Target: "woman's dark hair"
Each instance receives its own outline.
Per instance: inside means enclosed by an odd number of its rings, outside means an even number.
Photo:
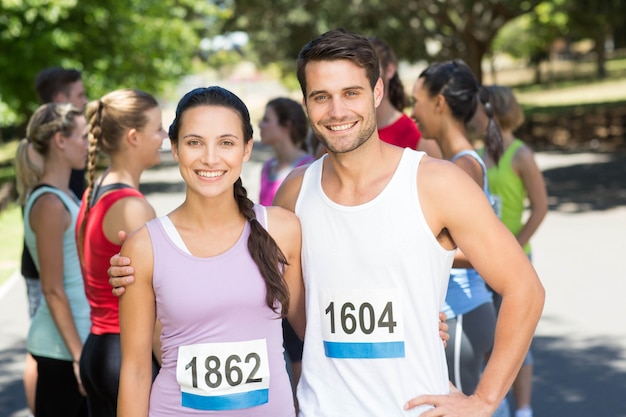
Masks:
[[[305,151],[308,151],[306,141],[308,130],[308,119],[301,104],[289,98],[279,97],[269,101],[266,106],[273,109],[277,117],[279,125],[280,125],[289,129],[290,137],[293,144],[297,147]]]
[[[397,71],[396,71],[393,76],[388,82],[386,94],[394,108],[401,112],[409,105],[409,100],[407,96],[402,82]],[[383,73],[389,65],[396,65],[397,68],[398,61],[394,52],[388,44],[381,39],[376,37],[370,37],[369,40],[373,47],[378,57]]]
[[[420,74],[419,78],[423,78],[424,86],[432,97],[442,94],[454,118],[467,124],[475,114],[479,98],[485,107],[485,111],[490,120],[484,139],[487,152],[497,165],[503,149],[501,134],[493,118],[493,112],[489,104],[488,97],[482,97],[479,93],[479,85],[470,68],[461,60],[456,60],[433,63]]]
[[[276,302],[281,304],[281,315],[286,316],[289,305],[289,292],[282,271],[284,266],[288,264],[286,258],[274,240],[264,227],[258,222],[254,209],[254,204],[247,196],[247,192],[240,177],[234,184],[234,195],[240,211],[250,223],[251,231],[248,241],[248,249],[266,283],[266,304],[274,311],[278,313]],[[219,106],[231,109],[237,113],[241,120],[245,143],[253,139],[253,130],[248,109],[240,98],[226,89],[216,86],[204,88],[197,88],[187,93],[179,102],[176,109],[175,118],[169,128],[169,136],[171,141],[177,145],[180,126],[185,112],[190,109],[201,106]]]
[[[306,78],[305,69],[307,64],[312,61],[332,61],[345,59],[364,69],[371,86],[373,89],[380,75],[380,69],[377,55],[367,37],[354,33],[345,30],[340,28],[329,31],[311,41],[303,47],[299,54],[297,61],[297,77],[306,101]]]

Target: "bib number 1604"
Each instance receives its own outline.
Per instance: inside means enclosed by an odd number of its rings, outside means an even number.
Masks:
[[[387,328],[390,334],[394,333],[394,329],[397,325],[393,315],[393,306],[392,302],[387,302],[381,312],[378,315],[373,305],[365,301],[359,305],[349,302],[336,306],[334,301],[329,303],[325,311],[330,320],[330,329],[331,333],[336,333],[337,320],[344,334],[353,334],[358,328],[364,334],[372,334],[376,328]]]

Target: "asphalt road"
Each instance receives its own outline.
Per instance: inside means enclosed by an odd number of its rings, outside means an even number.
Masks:
[[[539,152],[536,157],[547,181],[550,198],[550,212],[532,242],[535,266],[545,286],[547,294],[545,309],[534,340],[535,368],[533,403],[536,417],[626,417],[626,330],[619,320],[626,312],[621,295],[626,295],[626,274],[619,267],[626,242],[626,154]],[[25,337],[28,327],[25,287],[20,276],[16,276],[0,287],[0,417],[27,417],[21,379]],[[168,161],[146,173],[142,176],[143,190],[160,215],[165,214],[182,202],[184,190],[177,168]],[[257,197],[261,163],[271,154],[258,145],[252,159],[244,169],[243,180],[251,197]]]

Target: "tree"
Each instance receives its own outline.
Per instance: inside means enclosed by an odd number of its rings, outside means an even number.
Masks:
[[[571,0],[563,4],[564,11],[568,14],[571,28],[571,33],[578,38],[591,38],[594,42],[594,50],[596,54],[597,66],[597,76],[600,78],[606,78],[606,49],[605,44],[608,39],[616,28],[623,28],[626,24],[626,3],[622,0]]]
[[[508,21],[522,14],[530,12],[541,0],[447,0],[352,0],[348,1],[326,0],[303,0],[297,3],[290,0],[275,0],[271,7],[254,0],[236,0],[234,17],[225,26],[230,30],[242,30],[248,32],[260,63],[280,61],[290,70],[301,47],[311,39],[334,27],[343,27],[368,35],[376,35],[389,42],[400,58],[414,62],[420,60],[462,58],[470,65],[479,79],[482,79],[481,62],[498,30]]]
[[[24,0],[20,1],[0,0],[0,66],[4,80],[0,84],[0,126],[8,126],[24,122],[37,104],[33,85],[35,76],[42,68],[50,66],[67,66],[82,70],[89,97],[96,98],[116,88],[139,88],[155,94],[160,93],[165,85],[188,72],[201,36],[207,32],[207,19],[219,20],[227,17],[230,11],[211,2],[197,2],[193,0],[165,0],[150,2],[139,0]]]
[[[542,60],[548,59],[551,45],[559,38],[565,39],[569,42],[586,39],[593,40],[597,63],[596,75],[600,78],[606,77],[606,70],[605,66],[606,56],[605,43],[615,30],[626,26],[626,3],[619,0],[544,0],[531,12],[521,17],[505,27],[494,41],[494,51],[505,52],[517,58],[527,58],[536,68],[536,77],[535,82],[541,82],[539,70],[539,65]]]
[[[535,68],[535,83],[543,82],[539,65],[550,57],[550,46],[559,38],[565,36],[568,30],[568,16],[561,6],[568,0],[554,0],[552,1],[545,1],[540,4],[530,13],[520,16],[507,24],[498,34],[492,43],[492,52],[505,53],[515,58],[525,60]]]

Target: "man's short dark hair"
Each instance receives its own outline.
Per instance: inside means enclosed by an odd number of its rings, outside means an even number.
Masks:
[[[307,64],[312,61],[329,61],[345,59],[364,69],[373,89],[380,75],[380,69],[377,55],[367,37],[339,28],[327,32],[305,45],[300,52],[297,61],[297,76],[300,83],[303,94],[306,101],[306,82],[305,69]]]
[[[35,89],[39,100],[42,104],[54,101],[55,96],[60,92],[62,92],[69,96],[70,90],[70,85],[82,79],[82,76],[80,71],[76,69],[69,69],[58,67],[51,67],[41,70],[36,77],[35,84]]]

